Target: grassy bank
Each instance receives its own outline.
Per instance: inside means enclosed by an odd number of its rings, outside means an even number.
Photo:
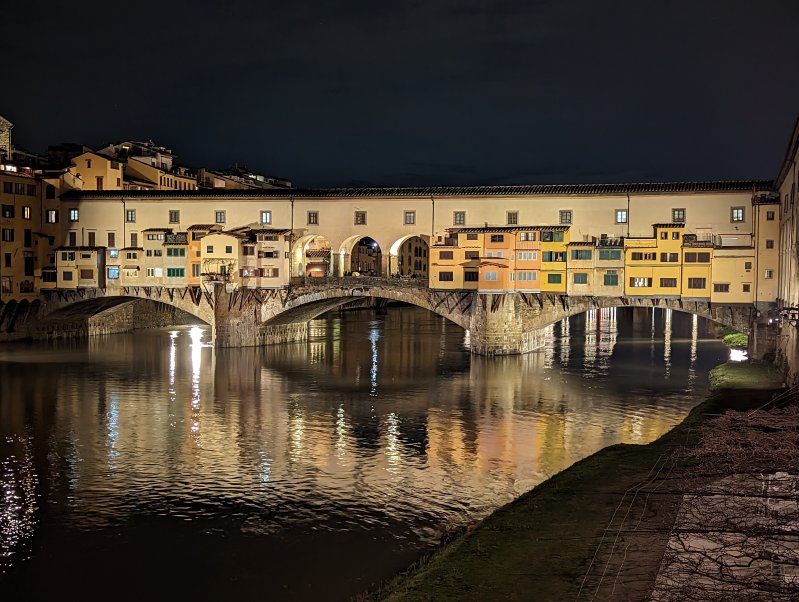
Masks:
[[[365,599],[396,600],[576,600],[579,595],[598,592],[597,599],[607,599],[605,573],[617,570],[608,559],[615,557],[620,532],[635,532],[627,526],[636,513],[650,512],[649,519],[666,524],[673,519],[680,500],[672,496],[662,496],[657,503],[641,503],[639,491],[673,468],[675,450],[696,445],[698,426],[727,409],[743,410],[762,405],[782,383],[782,377],[771,366],[751,364],[725,364],[710,373],[715,392],[676,428],[649,445],[613,445],[575,464],[489,516],[473,531],[445,547],[420,568],[396,579]],[[633,535],[625,540],[624,556],[635,554],[633,574],[626,582],[626,595],[635,598],[648,590],[657,572],[666,542],[666,535],[653,535],[654,530],[638,542]]]

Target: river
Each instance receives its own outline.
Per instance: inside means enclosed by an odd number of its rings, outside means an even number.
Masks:
[[[439,542],[443,532],[469,524],[585,456],[613,443],[647,443],[675,426],[707,394],[707,371],[728,357],[703,320],[669,310],[607,309],[578,316],[550,327],[546,348],[528,355],[497,358],[471,357],[463,329],[418,307],[392,307],[382,315],[368,310],[330,315],[312,322],[309,343],[246,349],[212,349],[207,329],[195,327],[143,331],[76,342],[0,345],[0,599],[163,598],[254,600],[344,600],[401,570]]]

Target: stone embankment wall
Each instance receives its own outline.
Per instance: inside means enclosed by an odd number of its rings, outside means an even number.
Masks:
[[[786,377],[786,382],[790,387],[799,386],[799,325],[793,325],[786,321],[782,324],[777,339],[775,364],[782,370]]]

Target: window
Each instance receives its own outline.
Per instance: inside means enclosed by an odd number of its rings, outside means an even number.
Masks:
[[[54,186],[50,184],[47,184],[45,190],[45,198],[48,199],[55,199],[55,194],[56,190]]]
[[[223,210],[219,211],[215,211],[215,223],[218,224],[225,224],[226,222],[226,212]]]
[[[14,205],[2,204],[0,214],[4,218],[15,218],[15,209]]]
[[[354,225],[366,225],[367,221],[367,215],[366,211],[355,211],[354,216]]]
[[[210,254],[214,252],[214,247],[211,245],[207,245],[206,249],[206,253],[208,253]]]
[[[744,266],[746,271],[751,271],[752,267],[752,262],[748,261],[746,261]]]
[[[572,210],[560,210],[559,213],[559,225],[572,225]]]
[[[307,224],[310,225],[318,225],[319,223],[319,216],[318,211],[308,211],[307,214]]]
[[[506,221],[507,225],[518,225],[518,211],[510,211],[506,212]]]
[[[774,271],[769,269],[766,269],[764,273],[764,278],[767,279],[772,279],[774,275]]]
[[[242,248],[242,254],[245,256],[255,256],[255,247],[251,245],[244,245]]]
[[[710,252],[686,252],[685,254],[684,261],[687,263],[710,263]]]
[[[520,236],[520,241],[536,241],[536,232],[521,232],[519,236]]]
[[[14,236],[14,228],[3,228],[0,232],[0,239],[4,242],[13,242],[15,237]]]
[[[713,286],[713,292],[718,293],[728,293],[730,289],[730,284],[726,283],[714,283]]]
[[[30,220],[31,218],[31,207],[29,206],[23,206],[22,209],[22,218],[26,220]]]
[[[660,287],[665,288],[677,288],[677,278],[660,278]]]
[[[11,267],[12,265],[12,254],[10,253],[4,253],[4,267]]]
[[[730,222],[743,222],[745,217],[745,207],[731,207],[731,217]]]
[[[57,223],[58,223],[58,211],[54,209],[51,209],[46,211],[46,223],[52,224]]]
[[[599,250],[599,260],[621,260],[621,249],[612,249],[610,250]]]
[[[12,182],[3,182],[3,193],[8,194],[13,194],[13,187]],[[787,199],[787,194],[786,197]]]
[[[18,195],[24,195],[25,191],[25,184],[23,183],[15,183],[14,188],[14,193]]]
[[[575,285],[580,284],[584,285],[588,283],[588,273],[575,273],[573,276],[573,282]]]
[[[92,280],[94,277],[94,271],[91,269],[80,269],[79,272],[79,278],[82,280]]]
[[[126,252],[126,259],[131,260],[136,260],[138,257],[138,253],[134,251],[130,251]]]
[[[564,238],[564,234],[563,231],[541,231],[541,242],[563,242]]]
[[[53,283],[57,281],[57,274],[55,271],[43,270],[42,273],[42,282],[46,282]]]
[[[70,231],[68,234],[68,240],[69,246],[76,246],[77,244],[77,232],[75,231]]]
[[[562,252],[544,251],[542,254],[542,262],[566,262],[566,252]]]
[[[706,289],[706,278],[688,278],[688,282],[687,289]]]
[[[185,269],[181,267],[182,268],[167,268],[167,278],[181,278],[185,277]]]
[[[496,271],[485,271],[484,274],[484,280],[487,281],[497,281],[498,279],[498,272]]]
[[[606,286],[618,286],[618,274],[608,272],[604,275],[603,280],[603,284]]]
[[[453,251],[440,251],[439,254],[439,259],[443,260],[447,259],[449,260],[453,259]]]
[[[467,282],[477,282],[478,280],[478,271],[468,270],[464,272],[464,281]]]
[[[478,234],[476,233],[467,233],[466,238],[467,240],[474,241],[478,240]]]
[[[685,223],[685,208],[672,208],[672,222],[677,223]]]
[[[774,240],[768,239],[765,242],[766,249],[773,249],[774,247]]]
[[[109,249],[108,252],[110,258],[114,258],[115,259],[119,257],[119,250],[117,249]]]
[[[167,257],[186,257],[186,249],[181,247],[167,247]]]
[[[631,289],[632,288],[651,287],[653,279],[650,277],[630,277],[629,281]]]
[[[472,260],[479,259],[479,251],[465,251],[465,259],[468,260]]]
[[[89,231],[88,234],[88,246],[92,247],[96,246],[96,232],[94,231]]]
[[[225,246],[225,253],[228,254],[232,254],[233,250],[233,247],[231,246]]]
[[[453,272],[449,271],[439,272],[439,281],[446,282],[451,282],[454,280],[453,276]]]
[[[642,260],[652,261],[656,260],[657,254],[653,252],[649,253],[635,252],[631,252],[631,260],[636,261],[644,261]]]
[[[404,217],[403,221],[404,225],[415,225],[416,221],[416,211],[404,211]]]
[[[675,262],[679,262],[679,254],[675,252],[676,253],[660,253],[660,262],[669,262],[673,263]]]
[[[466,211],[453,211],[453,225],[465,225],[466,221]]]
[[[517,274],[517,281],[537,281],[537,272],[533,271],[518,271]]]
[[[79,212],[78,208],[70,208],[68,213],[70,222],[75,222],[79,221]]]
[[[518,251],[517,259],[521,261],[528,260],[538,260],[538,255],[537,251]]]
[[[73,279],[73,273],[70,271],[64,271],[62,274],[62,279],[65,281],[72,281]]]
[[[749,283],[745,283],[743,284],[742,285],[742,292],[748,293],[751,289],[751,285]]]
[[[169,215],[169,223],[172,224],[178,224],[180,221],[180,211],[178,210],[169,210],[168,217]]]
[[[62,252],[61,255],[61,261],[74,261],[75,259],[75,252]]]
[[[92,160],[90,159],[86,159],[86,164],[88,169],[91,169],[92,165]]]
[[[260,216],[259,220],[261,225],[268,225],[272,223],[272,216],[270,210],[260,210]]]
[[[192,263],[191,265],[192,269],[192,277],[196,277],[195,278],[200,276],[200,264],[196,263]]]
[[[680,234],[680,232],[678,231],[672,231],[672,237],[671,235],[672,240],[679,240]]]
[[[572,260],[592,260],[592,250],[587,249],[583,250],[572,250],[571,257]]]
[[[490,242],[495,243],[500,243],[504,242],[504,235],[500,234],[492,234],[490,237]]]
[[[666,230],[660,232],[660,239],[663,240],[667,240],[668,238],[668,231],[664,231]]]
[[[628,223],[628,211],[625,209],[617,209],[615,212],[615,222],[618,224],[624,224]]]
[[[562,275],[560,274],[548,274],[547,278],[547,282],[550,284],[560,284],[562,280]]]
[[[767,211],[766,214],[766,219],[769,221],[773,221],[775,218],[775,212],[773,211]]]

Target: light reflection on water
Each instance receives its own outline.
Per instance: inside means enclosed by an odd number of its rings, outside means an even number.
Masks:
[[[549,327],[546,347],[529,355],[494,358],[471,357],[464,349],[464,332],[456,326],[417,308],[393,308],[383,317],[364,311],[312,322],[309,344],[215,350],[208,345],[208,330],[183,328],[98,338],[83,344],[23,345],[0,349],[3,455],[0,564],[10,570],[0,582],[0,592],[34,591],[46,598],[59,581],[34,578],[81,568],[71,546],[84,545],[82,558],[96,567],[129,566],[157,577],[185,567],[197,576],[180,593],[210,595],[221,578],[220,594],[291,599],[345,598],[401,569],[440,537],[442,530],[480,517],[593,451],[617,442],[649,442],[676,424],[703,396],[706,370],[725,359],[726,349],[703,331],[704,323],[678,312],[619,309],[598,309]],[[325,561],[315,562],[309,579],[308,562],[317,555]]]

